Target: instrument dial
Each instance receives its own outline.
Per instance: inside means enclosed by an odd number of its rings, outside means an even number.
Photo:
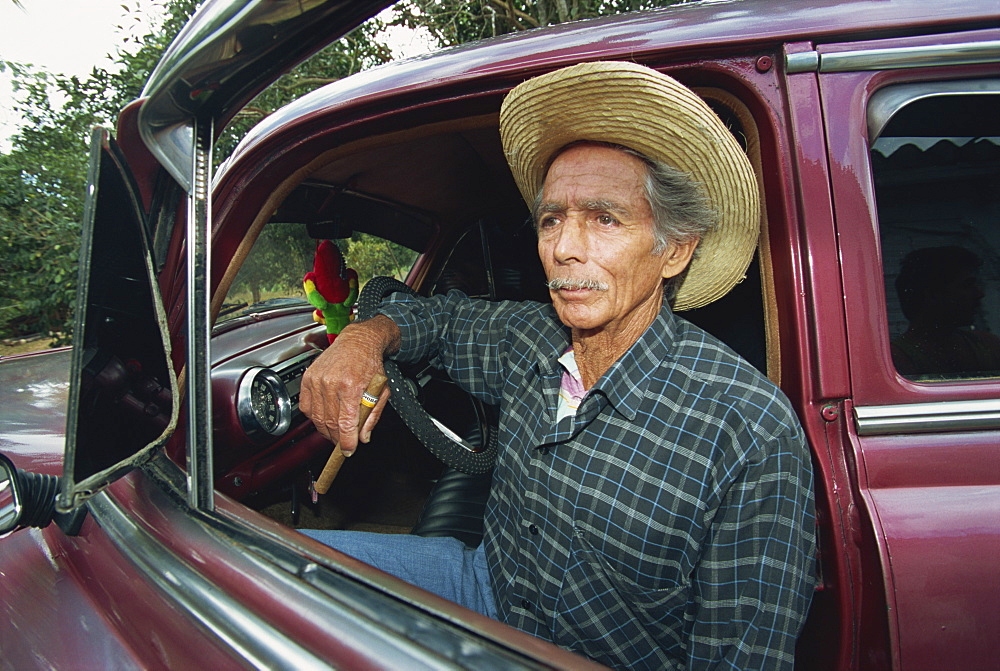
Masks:
[[[271,436],[279,436],[288,430],[291,420],[292,401],[281,378],[271,369],[259,367],[247,371],[240,383],[237,394],[237,410],[240,422],[247,435],[253,440],[265,440]]]

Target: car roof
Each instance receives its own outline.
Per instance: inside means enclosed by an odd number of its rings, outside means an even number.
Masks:
[[[1000,6],[980,0],[956,0],[945,3],[920,0],[814,0],[802,3],[784,0],[710,0],[563,24],[540,29],[509,34],[379,66],[322,87],[269,116],[250,132],[234,155],[320,110],[352,103],[357,104],[388,97],[426,95],[431,91],[479,78],[498,88],[508,88],[528,77],[575,61],[628,56],[640,61],[667,50],[681,58],[690,52],[732,54],[768,45],[800,41],[814,42],[851,41],[903,35],[995,27],[1000,16]]]

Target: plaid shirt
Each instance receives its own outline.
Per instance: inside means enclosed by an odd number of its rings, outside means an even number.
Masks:
[[[556,421],[561,374],[558,358],[569,344],[569,333],[549,304],[472,301],[456,291],[428,299],[393,299],[382,311],[399,325],[403,338],[399,360],[429,359],[469,392],[501,407],[500,450],[486,518],[484,539],[500,620],[613,667],[666,669],[791,669],[795,642],[812,596],[815,533],[810,455],[795,415],[779,390],[726,346],[664,307],[650,328],[586,394],[575,416]]]

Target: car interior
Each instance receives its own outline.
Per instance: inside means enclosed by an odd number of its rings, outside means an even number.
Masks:
[[[213,338],[229,347],[227,338],[253,344],[262,336],[286,332],[282,346],[255,347],[213,365],[214,398],[235,398],[248,371],[262,367],[278,371],[293,401],[292,419],[280,434],[248,430],[248,422],[231,409],[216,410],[216,435],[228,438],[215,444],[216,488],[293,527],[361,529],[427,535],[452,535],[472,546],[479,543],[489,475],[467,475],[433,458],[391,409],[385,413],[370,442],[346,462],[327,496],[310,496],[310,484],[322,468],[333,446],[312,431],[308,420],[297,410],[296,395],[302,372],[324,343],[298,288],[299,295],[253,303],[235,297],[255,257],[268,258],[267,245],[293,238],[297,252],[280,254],[290,264],[285,284],[293,288],[311,265],[311,250],[319,239],[335,239],[364,284],[374,274],[394,274],[424,295],[456,290],[489,300],[549,301],[528,209],[519,195],[501,151],[496,114],[484,114],[359,140],[325,152],[319,142],[313,162],[282,188],[286,194],[270,216],[253,224],[244,241],[251,251],[236,254],[223,282],[228,293],[220,308]],[[756,258],[743,281],[722,300],[682,315],[716,335],[764,372],[768,366],[764,300],[759,262]],[[412,367],[404,372],[419,385],[419,400],[434,417],[475,446],[483,442],[492,409],[470,398],[436,371]],[[703,89],[706,98],[760,165],[750,114],[737,99],[718,89]],[[369,270],[363,239],[395,248],[393,264]]]
[[[491,476],[438,460],[390,403],[368,442],[346,461],[326,495],[313,488],[334,448],[297,408],[303,372],[328,344],[324,326],[317,324],[301,283],[320,240],[334,240],[364,288],[374,276],[400,279],[420,295],[431,295],[457,289],[480,299],[548,301],[533,225],[503,156],[498,129],[500,90],[463,99],[447,98],[436,106],[395,109],[372,121],[305,135],[281,161],[269,161],[238,187],[239,196],[226,206],[243,214],[223,216],[214,231],[213,262],[221,279],[212,296],[211,372],[213,437],[212,468],[215,490],[246,506],[250,524],[258,514],[292,529],[334,529],[455,537],[472,548],[480,543]],[[780,199],[766,203],[772,184],[761,163],[775,151],[755,118],[766,113],[719,85],[719,80],[693,82],[674,72],[714,109],[746,152],[761,185],[761,232],[757,252],[744,277],[727,295],[706,306],[679,314],[719,338],[777,384],[782,384],[781,329],[771,252],[768,216],[780,217]],[[475,450],[489,442],[498,411],[461,391],[442,373],[424,364],[402,367],[405,383],[437,424]],[[836,555],[823,555],[822,546],[831,532],[823,478],[816,478],[819,543],[818,588],[799,645],[809,669],[829,666],[810,657],[811,641],[824,639],[839,630],[841,599],[823,577],[836,574]],[[179,430],[165,446],[168,459],[184,465],[187,447]]]

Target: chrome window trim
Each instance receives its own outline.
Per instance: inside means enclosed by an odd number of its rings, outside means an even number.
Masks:
[[[858,435],[865,436],[960,431],[1000,430],[1000,399],[986,399],[985,400],[957,401],[855,407],[854,412]]]
[[[982,79],[978,80],[943,81],[939,82],[922,82],[894,85],[881,89],[873,94],[870,100],[867,112],[867,122],[870,141],[877,139],[893,116],[902,108],[918,100],[939,96],[954,95],[969,95],[1000,94],[1000,79]]]
[[[288,669],[323,668],[327,663],[272,626],[229,595],[218,589],[198,571],[162,546],[148,533],[132,521],[120,505],[104,491],[90,499],[89,506],[92,516],[116,547],[161,594],[174,604],[178,612],[185,614],[199,624],[204,631],[214,636],[237,658],[256,668]]]
[[[188,419],[186,428],[188,473],[188,501],[192,507],[210,511],[214,508],[214,491],[212,399],[210,350],[211,336],[211,267],[212,249],[211,228],[213,220],[210,187],[212,180],[213,125],[207,122],[199,122],[194,126],[195,144],[191,158],[193,183],[187,198],[186,254],[186,314],[187,318],[186,361],[187,370],[186,385]]]
[[[860,50],[828,53],[813,51],[790,54],[786,55],[786,71],[790,74],[809,72],[831,73],[906,68],[965,65],[1000,62],[1000,40],[978,42]]]

